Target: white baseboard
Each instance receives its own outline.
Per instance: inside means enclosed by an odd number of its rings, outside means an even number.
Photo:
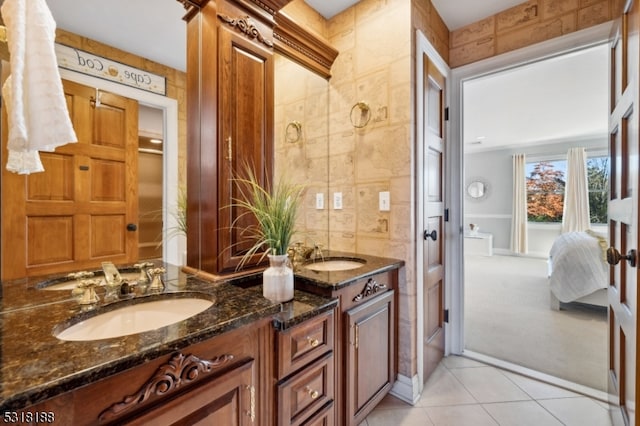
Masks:
[[[412,405],[415,405],[418,401],[420,397],[420,389],[418,375],[414,375],[413,378],[398,374],[395,382],[389,393],[399,399]]]

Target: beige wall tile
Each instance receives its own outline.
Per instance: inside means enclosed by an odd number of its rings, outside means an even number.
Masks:
[[[608,21],[612,19],[609,1],[605,0],[591,5],[578,11],[578,24],[577,28],[580,29],[587,28]]]
[[[495,23],[496,19],[494,15],[487,18],[476,22],[451,32],[450,40],[452,49],[470,42],[485,39],[494,35],[495,31]]]
[[[532,0],[525,3],[515,6],[497,14],[496,17],[496,30],[500,32],[520,27],[534,23],[538,21],[540,13],[538,2],[538,0]]]

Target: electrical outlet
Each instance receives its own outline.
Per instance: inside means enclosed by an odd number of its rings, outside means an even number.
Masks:
[[[334,210],[339,210],[343,208],[342,192],[334,192],[333,195],[333,206]]]
[[[324,193],[316,193],[316,209],[320,210],[324,209]]]
[[[379,210],[382,211],[390,211],[390,192],[388,191],[381,191],[383,192],[379,192]]]

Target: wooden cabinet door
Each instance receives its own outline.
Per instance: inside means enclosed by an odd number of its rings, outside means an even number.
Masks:
[[[394,291],[390,290],[360,306],[353,308],[345,313],[345,336],[347,340],[345,344],[346,350],[345,358],[347,387],[345,396],[346,410],[346,425],[359,425],[370,411],[375,407],[386,394],[395,380],[394,375],[395,356],[394,349],[394,307],[393,303]]]
[[[79,141],[60,147],[53,152],[43,152],[40,157],[46,171],[25,176],[6,172],[3,163],[2,178],[2,279],[9,279],[98,267],[103,260],[117,263],[129,263],[137,260],[137,232],[128,230],[137,224],[137,152],[138,106],[136,101],[64,80],[64,90],[70,115]],[[3,150],[6,145],[6,126],[3,125]]]
[[[221,376],[163,403],[157,408],[123,424],[132,425],[197,425],[210,425],[243,426],[261,424],[256,418],[256,386],[253,379],[255,375],[254,369],[255,362],[249,358],[246,362]]]
[[[218,251],[219,257],[218,272],[235,269],[242,256],[254,242],[241,233],[255,222],[251,215],[241,216],[243,211],[236,207],[229,207],[240,197],[237,186],[233,181],[234,177],[242,176],[244,165],[251,166],[264,187],[268,187],[272,174],[273,162],[273,54],[271,50],[246,38],[245,34],[234,32],[225,26],[220,26],[218,30],[219,42],[219,86],[220,94],[218,106],[219,122],[218,145],[218,192],[219,218]]]

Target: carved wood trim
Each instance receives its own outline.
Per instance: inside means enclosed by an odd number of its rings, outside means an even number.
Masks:
[[[272,15],[274,15],[281,9],[293,0],[249,0],[250,2],[255,4],[262,9],[266,11]]]
[[[378,284],[374,279],[370,278],[365,285],[362,291],[353,298],[353,302],[359,302],[381,291],[386,290],[387,286],[384,284]]]
[[[247,16],[243,18],[234,19],[226,15],[218,14],[218,18],[232,27],[235,28],[246,35],[250,38],[255,39],[262,43],[268,47],[273,49],[273,42],[267,39],[263,36],[255,25],[250,22],[250,18],[251,17]]]
[[[274,29],[275,49],[281,53],[287,56],[326,78],[331,77],[330,70],[338,54],[338,50],[329,45],[327,41],[309,32],[284,13],[280,12],[275,17],[276,25]]]
[[[134,394],[125,396],[122,401],[113,404],[102,412],[99,416],[99,421],[107,421],[157,396],[163,396],[172,393],[181,387],[195,382],[205,377],[217,369],[233,361],[233,355],[227,354],[219,356],[211,360],[203,360],[193,355],[186,356],[181,353],[176,353],[167,363],[159,367],[155,374]]]

